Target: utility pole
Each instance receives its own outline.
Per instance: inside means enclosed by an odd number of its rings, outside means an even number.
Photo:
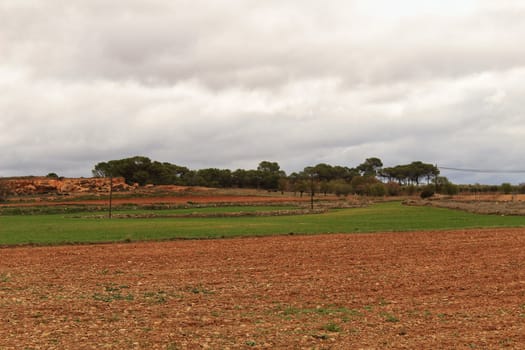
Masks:
[[[313,177],[314,177],[313,173],[310,174],[311,184],[310,182],[311,188],[311,198],[310,202],[311,206],[311,210],[315,209],[314,208],[314,181]]]
[[[109,219],[113,218],[112,217],[112,202],[113,182],[113,177],[114,176],[110,175],[110,181],[109,198]]]

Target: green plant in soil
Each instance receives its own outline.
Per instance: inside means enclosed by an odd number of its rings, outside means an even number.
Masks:
[[[354,233],[395,231],[438,230],[495,227],[525,227],[525,216],[508,216],[480,215],[440,208],[403,206],[399,201],[372,205],[366,208],[334,209],[322,214],[262,217],[178,218],[128,219],[108,219],[76,218],[57,214],[24,216],[0,215],[0,245],[25,244],[51,244],[153,240],[221,238],[228,237],[291,234]]]

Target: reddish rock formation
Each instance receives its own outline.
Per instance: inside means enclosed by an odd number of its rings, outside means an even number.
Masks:
[[[1,184],[7,189],[7,193],[11,195],[27,195],[53,193],[61,194],[80,193],[96,193],[109,192],[110,186],[110,178],[62,178],[58,179],[45,177],[26,177],[24,178],[14,178],[0,179]],[[123,177],[113,178],[113,191],[127,191],[135,189],[135,186],[130,186],[126,184]]]

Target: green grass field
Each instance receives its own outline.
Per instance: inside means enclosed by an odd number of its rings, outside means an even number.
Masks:
[[[493,227],[525,227],[525,217],[513,216],[478,215],[459,211],[426,207],[412,207],[404,206],[397,202],[373,204],[368,208],[335,209],[323,214],[265,217],[180,218],[124,219],[98,219],[88,217],[97,213],[85,213],[85,217],[77,214],[23,215],[0,215],[0,245],[29,244],[49,244],[151,240],[216,238],[240,236],[254,236],[288,234],[357,233],[391,231],[432,230]],[[275,207],[221,207],[217,208],[188,209],[187,212],[203,211],[205,212],[255,210],[275,210]],[[170,210],[169,213],[185,213],[181,210]],[[144,213],[148,211],[140,210],[133,213]]]

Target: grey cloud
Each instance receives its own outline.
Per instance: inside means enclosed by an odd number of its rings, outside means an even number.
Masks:
[[[416,160],[468,167],[518,167],[524,129],[521,101],[525,87],[525,49],[518,45],[525,32],[522,16],[524,8],[513,2],[501,3],[496,7],[480,0],[474,10],[455,16],[429,13],[385,20],[380,13],[364,14],[357,12],[359,1],[223,1],[78,1],[65,4],[56,0],[42,1],[5,1],[0,6],[0,90],[0,147],[11,150],[0,155],[0,175],[56,171],[69,175],[88,175],[95,162],[139,154],[192,167],[254,167],[262,159],[276,160],[289,172],[321,161],[352,166],[371,156],[378,156],[391,165]],[[487,177],[483,180],[499,181],[503,177]],[[470,175],[451,174],[465,180]],[[517,183],[520,178],[508,176]]]

